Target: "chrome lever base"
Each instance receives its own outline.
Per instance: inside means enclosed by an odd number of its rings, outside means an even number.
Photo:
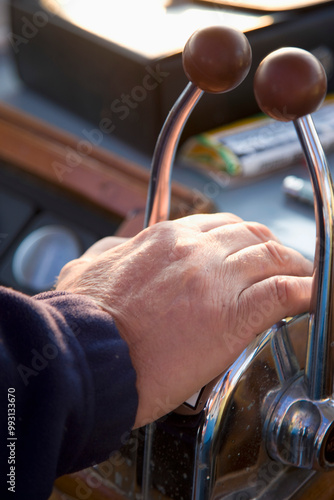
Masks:
[[[267,411],[271,417],[266,425],[266,439],[268,454],[274,459],[284,464],[306,469],[327,470],[334,466],[334,408],[333,401],[329,399],[321,401],[313,401],[308,397],[302,374],[297,379],[293,380],[290,386],[279,399],[273,402],[274,411]]]

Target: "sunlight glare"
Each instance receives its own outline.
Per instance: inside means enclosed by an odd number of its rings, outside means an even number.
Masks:
[[[181,51],[190,35],[196,30],[203,27],[213,25],[227,25],[245,31],[272,24],[274,19],[268,15],[263,15],[197,6],[180,5],[166,8],[163,3],[156,0],[147,0],[140,2],[136,0],[78,0],[39,0],[42,6],[60,17],[85,30],[137,53],[145,57],[152,58],[173,54]]]

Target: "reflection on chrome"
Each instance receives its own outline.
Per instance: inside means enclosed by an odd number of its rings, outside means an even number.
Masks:
[[[280,323],[257,338],[218,380],[204,409],[198,415],[180,415],[173,412],[150,427],[150,437],[141,430],[133,435],[128,445],[112,464],[101,464],[95,469],[103,479],[105,485],[121,494],[123,498],[155,500],[181,499],[186,500],[281,500],[291,498],[311,483],[317,473],[307,462],[298,467],[289,464],[289,458],[294,456],[297,441],[302,444],[307,444],[302,455],[311,460],[315,451],[311,438],[318,434],[322,443],[320,454],[323,460],[329,460],[325,467],[332,465],[332,429],[328,419],[313,419],[314,411],[310,413],[308,397],[300,395],[298,386],[303,379],[309,316],[305,314]],[[310,430],[300,435],[297,430],[292,441],[277,439],[280,456],[278,460],[271,457],[273,413],[281,394],[288,394],[287,389],[297,383],[296,396],[300,405],[293,421],[298,425],[300,415],[307,410],[307,423],[317,423]],[[327,472],[317,472],[319,476]]]

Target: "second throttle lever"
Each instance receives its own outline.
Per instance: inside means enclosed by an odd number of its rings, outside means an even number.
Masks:
[[[315,198],[315,211],[317,234],[315,254],[315,271],[311,305],[312,327],[309,339],[305,377],[309,395],[313,399],[322,399],[333,395],[331,356],[331,337],[334,333],[332,322],[332,291],[333,257],[333,184],[324,153],[310,115],[321,105],[325,97],[327,88],[326,74],[320,62],[307,51],[295,48],[285,48],[272,53],[263,60],[255,75],[254,90],[257,101],[261,109],[270,116],[281,121],[293,121],[307,161]]]
[[[271,456],[285,463],[304,468],[326,469],[334,466],[334,422],[333,377],[334,328],[333,317],[333,244],[334,197],[333,183],[326,159],[310,114],[318,109],[325,98],[327,87],[326,74],[320,62],[307,51],[296,48],[284,48],[276,51],[265,58],[257,69],[254,80],[254,88],[255,96],[260,108],[271,117],[280,121],[293,121],[306,159],[313,187],[316,225],[317,231],[307,352],[304,375],[290,382],[290,386],[276,397],[271,410],[266,414],[267,448]]]

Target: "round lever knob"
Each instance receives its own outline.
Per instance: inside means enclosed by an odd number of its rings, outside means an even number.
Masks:
[[[233,89],[239,85],[244,79],[248,73],[250,68],[252,57],[250,45],[245,35],[241,32],[233,28],[221,26],[214,26],[197,30],[188,40],[184,48],[183,55],[183,67],[188,79],[198,87],[203,90],[210,93],[222,93]]]
[[[254,81],[254,91],[255,97],[260,108],[264,113],[277,120],[286,122],[295,120],[314,112],[319,108],[325,97],[327,89],[327,82],[325,70],[319,61],[311,54],[303,49],[295,48],[281,48],[268,55],[260,64],[255,74]]]

